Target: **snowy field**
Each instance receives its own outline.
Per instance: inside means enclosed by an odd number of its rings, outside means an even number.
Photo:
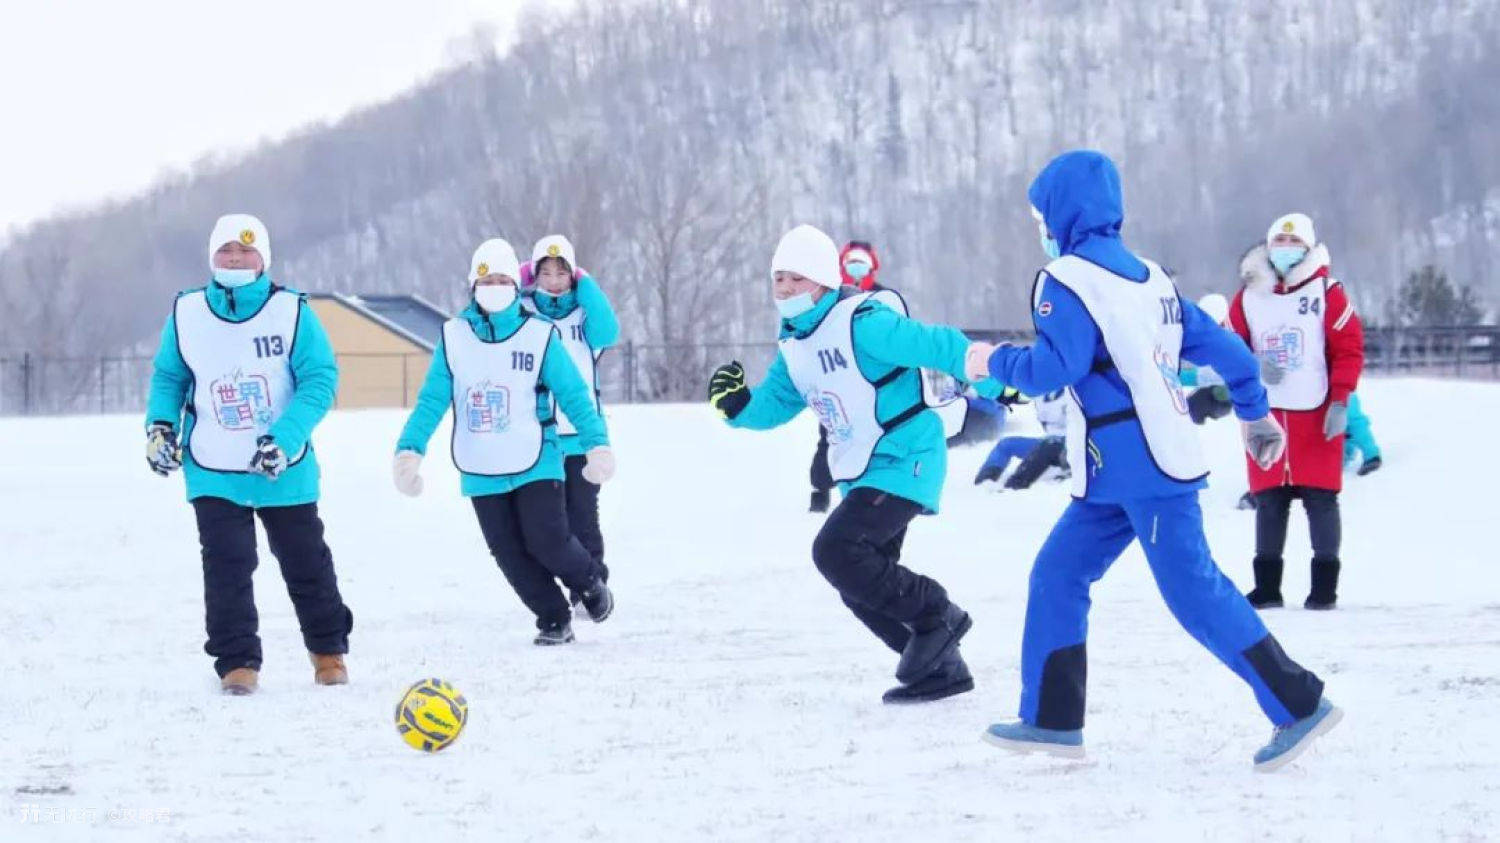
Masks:
[[[276,566],[264,549],[257,582],[266,655],[260,694],[223,698],[202,647],[201,575],[193,522],[179,479],[161,480],[145,469],[138,417],[0,419],[0,531],[9,591],[0,620],[4,673],[0,704],[13,724],[0,753],[1,839],[964,840],[1369,840],[1500,839],[1500,592],[1493,485],[1500,458],[1489,446],[1500,410],[1500,385],[1386,379],[1361,390],[1386,452],[1383,472],[1349,481],[1340,611],[1322,615],[1289,608],[1265,617],[1290,654],[1321,674],[1347,719],[1312,751],[1279,775],[1253,774],[1249,758],[1270,734],[1247,689],[1180,630],[1159,600],[1139,551],[1133,548],[1094,591],[1086,762],[1011,757],[979,741],[986,724],[1015,714],[1025,581],[1033,555],[1068,497],[1059,484],[1025,493],[993,493],[969,485],[985,449],[955,451],[943,515],[920,520],[907,541],[908,564],[938,577],[977,621],[963,648],[978,681],[976,692],[926,707],[882,707],[896,660],[849,615],[810,563],[809,544],[821,520],[805,512],[811,417],[770,435],[729,431],[706,406],[625,406],[609,411],[621,472],[604,493],[604,522],[619,609],[603,626],[580,621],[576,647],[534,648],[531,621],[488,556],[438,435],[422,499],[400,498],[388,476],[399,411],[335,412],[316,435],[325,478],[323,511],[346,599],[355,614],[350,687],[316,688]],[[1204,434],[1217,471],[1205,501],[1212,546],[1233,579],[1249,583],[1254,515],[1233,509],[1245,481],[1235,425],[1216,422]],[[466,691],[472,707],[468,730],[448,752],[424,757],[398,740],[390,719],[401,689],[424,676],[441,676]],[[1285,592],[1299,607],[1308,581],[1306,523],[1295,509]]]

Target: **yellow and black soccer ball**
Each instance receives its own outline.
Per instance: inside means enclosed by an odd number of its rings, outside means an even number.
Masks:
[[[444,749],[454,742],[461,733],[467,721],[468,708],[466,699],[456,688],[442,679],[430,678],[415,683],[406,690],[396,710],[395,722],[398,733],[406,743],[416,749],[431,753]]]

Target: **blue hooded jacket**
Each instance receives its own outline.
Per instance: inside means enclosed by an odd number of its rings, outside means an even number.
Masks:
[[[1078,296],[1044,271],[1038,275],[1033,317],[1037,340],[1031,348],[1003,346],[989,360],[989,372],[997,380],[1032,396],[1072,386],[1088,419],[1130,409],[1134,404],[1124,379],[1112,365],[1099,328]],[[1123,207],[1118,171],[1107,157],[1094,151],[1074,151],[1055,158],[1035,179],[1027,194],[1064,255],[1074,254],[1120,276],[1120,284],[1145,282],[1148,268],[1120,241]],[[1178,481],[1160,472],[1148,448],[1138,419],[1098,428],[1089,435],[1086,501],[1116,503],[1188,493],[1204,487],[1205,481]],[[1269,406],[1256,359],[1236,336],[1220,326],[1190,300],[1180,297],[1183,333],[1180,357],[1195,364],[1212,366],[1224,379],[1239,419],[1254,420],[1269,414]]]

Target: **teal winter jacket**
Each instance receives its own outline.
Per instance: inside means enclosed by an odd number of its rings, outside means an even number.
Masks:
[[[555,297],[535,292],[528,294],[525,303],[529,312],[549,322],[565,319],[580,307],[585,314],[582,329],[585,340],[596,354],[618,342],[620,331],[618,319],[607,296],[593,277],[585,273],[570,292]],[[565,457],[581,456],[588,451],[580,434],[559,435],[560,447]]]
[[[919,367],[940,370],[962,380],[969,339],[955,328],[925,324],[902,315],[878,301],[862,303],[853,316],[852,336],[857,368],[866,379],[875,383],[898,367],[908,370],[877,390],[876,417],[890,420],[909,408],[921,395]],[[935,412],[928,409],[886,433],[876,445],[866,472],[854,482],[840,484],[844,494],[852,488],[869,487],[913,501],[935,513],[938,509],[946,473],[947,449],[942,422]],[[763,381],[753,389],[750,402],[729,423],[735,427],[762,431],[785,424],[807,407],[804,399],[792,381],[785,361],[779,352]],[[803,338],[813,333],[841,297],[839,293],[827,294],[808,312],[782,322],[780,336]]]
[[[576,427],[579,453],[608,444],[607,430],[603,419],[595,409],[590,385],[585,383],[554,329],[549,339],[539,374],[539,385],[551,393]],[[452,405],[453,377],[448,365],[445,344],[440,340],[434,352],[431,365],[412,411],[398,439],[396,450],[426,454],[427,445],[439,424]],[[461,493],[468,497],[508,493],[532,482],[564,479],[563,454],[555,426],[549,424],[544,427],[542,450],[536,465],[518,475],[490,476],[461,473]],[[490,343],[502,342],[514,334],[530,316],[522,312],[520,299],[503,311],[487,315],[473,300],[460,314],[480,340]],[[543,423],[552,421],[551,401],[540,401],[537,413]]]
[[[175,314],[168,316],[154,360],[145,424],[161,422],[173,425],[183,445],[183,468],[188,500],[204,497],[222,498],[250,508],[298,505],[318,501],[320,470],[310,440],[312,432],[334,404],[339,376],[333,348],[315,312],[304,302],[300,309],[290,354],[290,363],[296,386],[291,403],[267,432],[290,458],[307,445],[306,455],[274,481],[257,474],[219,472],[200,467],[191,457],[191,435],[197,418],[189,404],[195,379],[179,351]],[[265,273],[251,284],[231,290],[211,281],[204,289],[210,309],[220,318],[241,323],[257,314],[269,298],[274,284]]]

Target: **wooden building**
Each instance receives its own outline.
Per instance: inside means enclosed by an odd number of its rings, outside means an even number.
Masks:
[[[443,324],[449,315],[419,297],[408,295],[375,295],[309,294],[309,302],[327,331],[338,361],[340,376],[336,408],[407,407],[412,405],[424,379]]]

